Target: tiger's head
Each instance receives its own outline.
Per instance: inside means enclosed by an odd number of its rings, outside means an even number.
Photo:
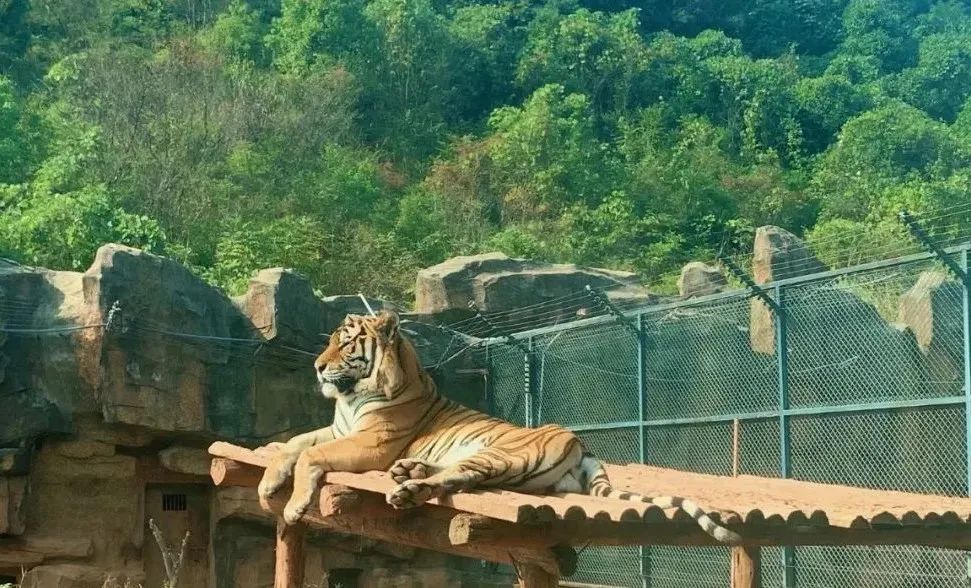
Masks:
[[[399,316],[393,312],[383,311],[376,316],[348,315],[331,335],[329,345],[318,357],[314,364],[322,394],[326,397],[337,399],[355,394],[383,392],[390,400],[412,376],[408,373],[415,368],[408,363],[415,361],[414,351],[402,338],[399,332]]]

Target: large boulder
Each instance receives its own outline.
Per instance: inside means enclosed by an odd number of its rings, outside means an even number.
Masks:
[[[124,246],[107,245],[98,250],[93,266],[83,275],[83,302],[101,323],[109,324],[97,349],[98,397],[106,423],[133,425],[159,433],[200,433],[256,440],[320,426],[330,418],[331,408],[316,392],[312,364],[323,337],[326,308],[301,276],[282,269],[265,270],[254,277],[247,293],[234,302],[222,292],[199,279],[178,262]]]
[[[249,373],[241,360],[243,348],[233,340],[248,337],[250,331],[244,317],[224,294],[208,285],[177,262],[132,248],[111,244],[100,248],[92,265],[83,276],[84,301],[100,315],[102,323],[110,323],[100,350],[102,411],[106,422],[140,426],[161,431],[206,432],[210,413],[208,401],[224,391],[241,400],[249,386]]]
[[[616,289],[622,291],[627,300],[635,299],[635,291],[646,304],[653,299],[647,291],[638,287],[636,273],[582,267],[570,264],[550,264],[512,258],[500,253],[489,253],[480,255],[455,257],[439,264],[419,271],[416,284],[415,314],[433,317],[439,321],[455,321],[472,315],[468,308],[469,302],[474,302],[482,313],[503,312],[552,301],[581,292],[588,285],[609,291]],[[553,308],[544,308],[550,322],[576,317],[578,305],[574,299],[560,308],[564,316],[554,316]]]
[[[69,315],[62,302],[79,283],[79,275],[68,272],[51,272],[6,263],[0,269],[0,329],[0,403],[6,408],[0,412],[0,447],[21,445],[25,440],[44,434],[70,431],[72,412],[94,410],[94,393],[90,383],[79,377],[79,358],[83,343],[91,332],[78,328],[81,318]]]
[[[755,281],[760,284],[824,271],[828,268],[816,258],[804,241],[784,229],[773,226],[763,226],[756,230],[753,252],[753,273]]]
[[[262,337],[268,341],[279,341],[302,348],[312,348],[318,346],[323,339],[327,310],[323,302],[315,295],[309,281],[292,270],[281,268],[270,268],[259,271],[251,280],[246,294],[234,300]]]
[[[908,326],[913,333],[924,357],[924,363],[929,373],[928,380],[943,385],[951,384],[955,389],[954,393],[959,393],[963,376],[962,285],[942,271],[928,271],[920,274],[916,283],[900,297],[898,321]]]
[[[697,261],[686,264],[682,269],[677,284],[680,296],[684,299],[704,296],[717,293],[727,289],[727,280],[720,268]]]
[[[764,226],[757,229],[755,237],[752,264],[753,277],[757,284],[765,284],[784,279],[821,272],[827,269],[816,257],[802,240],[786,230],[773,226]],[[775,353],[775,328],[772,310],[760,300],[753,298],[751,310],[750,337],[752,349],[757,352],[771,355]]]
[[[314,292],[308,280],[291,270],[279,268],[261,270],[251,280],[247,292],[235,301],[255,330],[254,336],[264,339],[267,344],[252,349],[252,386],[251,415],[252,429],[243,434],[259,438],[284,433],[288,436],[296,429],[318,428],[330,422],[333,407],[317,392],[313,363],[326,339],[329,317],[328,307]],[[230,415],[234,412],[233,395],[224,395],[221,399]]]

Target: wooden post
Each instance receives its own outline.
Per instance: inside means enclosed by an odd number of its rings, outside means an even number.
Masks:
[[[741,545],[732,547],[731,576],[731,588],[761,588],[761,548],[756,545]]]
[[[285,523],[282,519],[278,519],[276,537],[276,555],[274,588],[302,588],[304,580],[304,549],[305,527],[302,523],[290,526]]]
[[[531,564],[517,564],[516,568],[519,581],[518,588],[557,588],[559,584],[559,580],[557,576],[549,573],[540,566]]]
[[[739,474],[739,461],[740,439],[740,423],[738,418],[733,419],[732,442],[732,473],[733,477],[737,477]]]

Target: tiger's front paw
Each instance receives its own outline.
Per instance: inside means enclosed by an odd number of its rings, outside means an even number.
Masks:
[[[297,458],[289,455],[281,455],[271,460],[265,471],[258,487],[258,495],[264,501],[270,498],[279,491],[291,476]]]
[[[289,525],[293,525],[297,523],[307,511],[310,501],[309,499],[304,500],[293,496],[284,509],[283,516],[285,522]]]
[[[400,484],[391,490],[386,497],[386,502],[395,508],[400,509],[414,508],[423,504],[436,496],[436,487],[419,480],[410,480]]]
[[[430,474],[430,466],[425,462],[417,459],[405,458],[396,461],[391,467],[388,472],[392,479],[398,484],[402,484],[409,480],[417,480],[427,478]]]
[[[307,511],[317,490],[320,479],[323,473],[322,468],[313,464],[309,455],[304,451],[297,460],[293,472],[293,490],[290,498],[284,510],[283,517],[286,523],[291,525],[297,523]]]

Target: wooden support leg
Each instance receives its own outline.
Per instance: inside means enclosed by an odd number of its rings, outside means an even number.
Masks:
[[[518,564],[517,569],[519,584],[519,588],[556,588],[559,584],[557,576],[549,573],[541,567],[537,565],[525,564]]]
[[[302,588],[304,580],[304,551],[305,527],[302,523],[290,526],[281,519],[277,520],[275,576],[274,588]]]
[[[761,550],[760,546],[744,545],[732,547],[731,578],[731,588],[761,588]]]

